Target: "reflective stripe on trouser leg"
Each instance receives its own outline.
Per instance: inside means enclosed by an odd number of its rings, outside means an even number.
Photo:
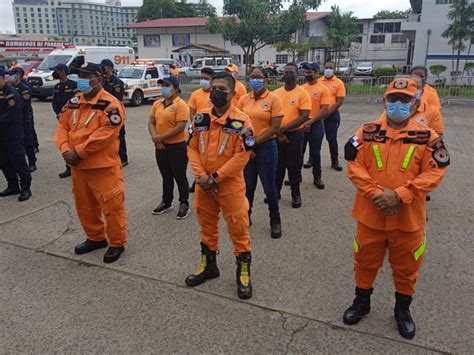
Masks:
[[[420,230],[414,232],[392,231],[388,232],[388,239],[389,259],[392,269],[395,287],[397,292],[406,295],[413,295],[415,292],[415,286],[419,269],[423,261],[426,242],[424,230],[422,227]]]
[[[386,231],[379,231],[368,227],[358,222],[357,227],[356,238],[353,242],[354,259],[355,281],[357,287],[367,289],[372,287],[377,275],[379,268],[382,267],[386,248]]]
[[[200,231],[202,243],[206,245],[211,251],[217,251],[219,247],[219,235],[218,226],[220,209],[216,198],[209,197],[206,192],[205,192],[196,184],[194,207],[197,220],[201,228]]]

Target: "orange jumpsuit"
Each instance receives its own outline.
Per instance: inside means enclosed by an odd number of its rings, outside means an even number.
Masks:
[[[72,179],[72,188],[78,216],[88,239],[95,241],[108,240],[109,246],[114,247],[123,246],[127,241],[127,223],[124,202],[124,181],[120,158],[118,153],[119,141],[118,135],[124,123],[125,113],[122,104],[113,96],[102,89],[91,101],[86,101],[82,94],[71,98],[60,113],[58,125],[55,134],[55,143],[62,154],[72,149],[76,151],[80,158],[79,164],[71,167]]]
[[[190,132],[190,138],[188,148],[188,157],[194,176],[216,175],[215,180],[220,190],[215,198],[211,197],[196,184],[195,200],[194,205],[198,222],[201,227],[201,241],[212,251],[217,251],[219,247],[218,242],[219,235],[218,228],[219,214],[222,210],[234,248],[234,254],[237,256],[244,252],[249,252],[251,248],[248,211],[249,204],[245,194],[245,185],[243,170],[249,159],[250,151],[255,143],[250,119],[246,114],[232,106],[222,117],[215,117],[210,109],[200,112],[194,117]]]
[[[426,194],[434,189],[441,181],[449,164],[449,155],[440,137],[430,128],[411,119],[403,130],[397,131],[388,126],[386,117],[364,125],[345,145],[345,157],[348,162],[348,176],[357,189],[352,215],[358,222],[356,235],[353,244],[355,263],[355,279],[357,287],[367,289],[372,287],[379,268],[382,266],[386,249],[388,248],[396,291],[405,295],[412,295],[415,291],[415,284],[423,258],[426,242],[424,227],[426,220]],[[383,187],[391,189],[397,193],[400,203],[400,210],[397,215],[385,217],[370,198],[382,192]]]
[[[427,84],[425,84],[423,90],[423,92],[421,98],[423,100],[432,106],[439,110],[442,108],[438,93],[437,93],[436,89]]]

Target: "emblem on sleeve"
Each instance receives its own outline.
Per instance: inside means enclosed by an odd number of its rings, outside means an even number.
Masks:
[[[108,111],[108,116],[110,123],[114,126],[115,126],[119,125],[122,121],[122,119],[118,110],[113,110],[109,112]]]
[[[231,125],[233,128],[238,129],[242,128],[243,124],[242,122],[238,121],[232,121]]]
[[[75,96],[70,99],[70,103],[74,104],[78,104],[79,102],[79,96]]]
[[[358,148],[359,146],[363,144],[363,142],[361,138],[357,136],[353,136],[350,140],[350,142],[354,148]]]
[[[450,159],[448,151],[444,148],[439,148],[433,152],[433,158],[442,166],[443,166],[450,162],[449,161]]]
[[[200,114],[196,114],[194,117],[194,121],[196,124],[200,124],[203,120],[203,115],[199,113]]]
[[[13,107],[17,104],[16,103],[14,99],[10,99],[9,101],[8,99],[8,103],[9,107]]]

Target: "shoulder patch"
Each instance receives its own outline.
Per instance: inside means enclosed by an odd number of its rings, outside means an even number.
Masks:
[[[429,140],[431,136],[431,132],[428,130],[424,130],[420,131],[409,131],[407,132],[408,136],[403,139],[403,143],[408,144],[412,144],[425,145],[429,143]]]
[[[15,107],[16,103],[16,101],[12,98],[13,99],[9,99],[8,102],[8,106],[12,108]]]
[[[194,116],[193,121],[193,132],[192,134],[203,131],[208,131],[210,126],[211,120],[209,114],[205,113],[198,113]]]
[[[380,131],[381,125],[379,124],[368,123],[363,125],[363,132],[366,133],[375,133],[379,131]]]
[[[348,140],[348,141],[345,145],[344,150],[344,154],[345,160],[350,161],[354,161],[356,158],[358,151],[358,150],[363,144],[363,140],[359,137],[355,135]]]
[[[109,111],[108,110],[107,114],[110,122],[112,126],[116,126],[121,124],[122,123],[122,119],[120,113],[118,109],[114,109]]]
[[[240,135],[241,133],[241,128],[243,127],[244,123],[244,121],[233,119],[229,117],[229,119],[228,117],[226,123],[223,127],[223,131],[229,133],[237,134]]]
[[[92,109],[96,109],[103,110],[103,111],[110,105],[110,101],[104,100],[98,100],[98,102],[94,105],[92,105]]]
[[[31,99],[30,93],[28,91],[24,91],[22,95],[23,99],[27,101]]]
[[[433,160],[437,163],[438,167],[445,167],[450,165],[450,156],[448,151],[447,150],[441,137],[438,137],[438,138],[428,144],[428,148],[432,149],[432,154]]]

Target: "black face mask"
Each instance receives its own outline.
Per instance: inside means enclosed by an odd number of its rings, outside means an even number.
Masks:
[[[314,76],[312,75],[306,75],[305,78],[306,82],[310,82],[314,80]]]
[[[283,79],[284,83],[290,85],[294,85],[296,82],[296,75],[288,73],[286,73],[285,75],[284,73]]]
[[[220,91],[214,90],[212,90],[210,96],[212,102],[215,107],[220,108],[224,107],[228,102],[227,97],[228,93]]]
[[[56,80],[60,78],[59,75],[59,73],[55,71],[52,75],[55,80],[56,78]]]

